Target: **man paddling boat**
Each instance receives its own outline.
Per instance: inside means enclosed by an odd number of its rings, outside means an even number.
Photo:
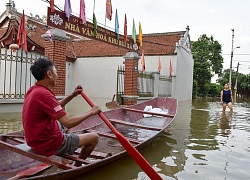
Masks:
[[[27,92],[24,101],[22,116],[23,126],[27,143],[35,153],[46,156],[66,154],[72,154],[77,148],[82,147],[82,149],[79,158],[86,159],[94,149],[97,143],[99,138],[96,133],[74,134],[75,133],[66,134],[63,127],[65,127],[69,129],[76,126],[92,115],[98,114],[101,110],[98,106],[94,106],[90,111],[77,116],[69,117],[63,107],[83,90],[81,86],[76,87],[72,94],[58,102],[52,90],[55,86],[57,78],[57,71],[53,62],[45,58],[39,58],[30,68],[32,74],[37,81],[35,85],[30,88]]]

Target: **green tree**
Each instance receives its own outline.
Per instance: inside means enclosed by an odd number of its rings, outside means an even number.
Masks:
[[[241,97],[245,98],[249,98],[250,94],[250,74],[246,75],[241,73],[238,74],[237,90],[237,94]],[[225,83],[228,83],[229,79],[229,69],[225,69],[217,81],[222,87]],[[232,87],[235,87],[236,77],[236,73],[233,69],[232,71]],[[235,89],[233,88],[232,88],[233,90]]]
[[[207,95],[210,89],[209,87],[211,84],[211,79],[214,73],[220,75],[222,72],[223,63],[223,59],[221,53],[221,46],[218,41],[214,40],[213,36],[209,37],[206,36],[208,35],[202,34],[197,41],[192,42],[192,50],[194,61],[194,73],[193,73],[195,85],[197,85],[197,86],[194,90],[198,91],[197,92],[193,92],[193,94],[203,94]]]

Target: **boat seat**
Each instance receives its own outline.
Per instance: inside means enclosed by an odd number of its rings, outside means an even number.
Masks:
[[[173,118],[176,116],[174,115],[161,113],[153,112],[145,111],[137,109],[127,108],[123,108],[124,111],[129,111],[137,113],[148,114],[157,116],[161,116]]]
[[[14,146],[16,147],[27,152],[29,152],[34,153],[34,152],[31,148],[31,147],[26,144],[28,143],[22,143],[24,144],[19,144]]]
[[[112,153],[107,153],[95,151],[92,151],[89,157],[91,158],[100,159],[104,159],[108,157],[112,156]],[[81,151],[82,148],[79,148],[73,153],[79,155]]]
[[[84,132],[92,132],[96,133],[101,136],[110,138],[117,139],[117,137],[113,134],[105,132],[102,132],[94,130],[87,130]],[[137,144],[139,144],[143,141],[141,140],[140,140],[132,138],[126,137],[127,140],[132,143]]]
[[[145,125],[137,124],[125,121],[116,119],[109,119],[111,122],[115,124],[116,123],[118,124],[130,126],[138,128],[152,130],[156,131],[160,131],[163,129],[160,127],[147,126]]]

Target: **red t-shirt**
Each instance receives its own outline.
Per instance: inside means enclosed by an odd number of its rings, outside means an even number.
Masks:
[[[56,120],[61,117],[65,115],[66,113],[57,100],[53,92],[45,86],[39,85],[37,83],[28,90],[24,100],[22,115],[23,126],[25,134],[26,141],[28,145],[32,148],[35,153],[48,156],[54,155],[61,146],[63,141],[63,135],[59,128]]]

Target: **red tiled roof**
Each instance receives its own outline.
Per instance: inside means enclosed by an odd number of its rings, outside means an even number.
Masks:
[[[121,56],[125,55],[129,50],[124,48],[108,44],[95,40],[83,40],[85,39],[80,40],[79,38],[72,35],[66,34],[71,37],[71,41],[67,42],[66,54],[69,58],[82,57],[102,57]],[[169,55],[174,54],[174,49],[176,42],[178,42],[183,34],[184,36],[185,31],[181,31],[179,32],[164,33],[146,34],[143,35],[143,45],[140,50],[144,50],[144,55]],[[36,27],[34,30],[30,29],[27,30],[27,35],[31,41],[36,44],[42,48],[45,48],[45,40],[40,36],[46,32],[45,24],[36,20],[35,18],[29,16],[28,25],[32,27]],[[5,29],[0,29],[0,38],[3,36],[7,29],[8,28],[3,28]],[[17,12],[18,19],[19,21],[22,14]]]
[[[149,34],[143,35],[143,41],[142,48],[140,49],[144,50],[144,54],[147,55],[170,55],[174,54],[174,53],[176,42],[178,42],[185,32],[186,31],[182,31],[180,32],[165,33]]]
[[[120,56],[125,55],[128,51],[127,49],[116,46],[109,44],[97,41],[98,40],[87,40],[83,41],[73,42],[75,45],[75,52],[77,57],[103,57]]]
[[[7,29],[8,28],[1,28],[0,31],[0,38],[4,35]]]
[[[168,54],[169,55],[174,54],[174,50],[175,48],[176,42],[178,42],[181,37],[185,32],[186,31],[180,31],[182,32],[167,33],[147,34],[143,35],[143,45],[141,49],[144,50],[144,54],[147,55],[164,55]],[[75,52],[77,57],[99,57],[120,56],[125,55],[125,53],[129,50],[119,47],[115,46],[94,40],[90,40],[86,41],[83,41],[73,42],[75,45]]]
[[[27,36],[34,42],[40,46],[44,48],[45,46],[45,41],[41,36],[41,35],[46,33],[45,25],[34,21],[28,20],[28,25],[35,27],[33,26],[37,27],[33,30],[31,29],[27,29]]]

